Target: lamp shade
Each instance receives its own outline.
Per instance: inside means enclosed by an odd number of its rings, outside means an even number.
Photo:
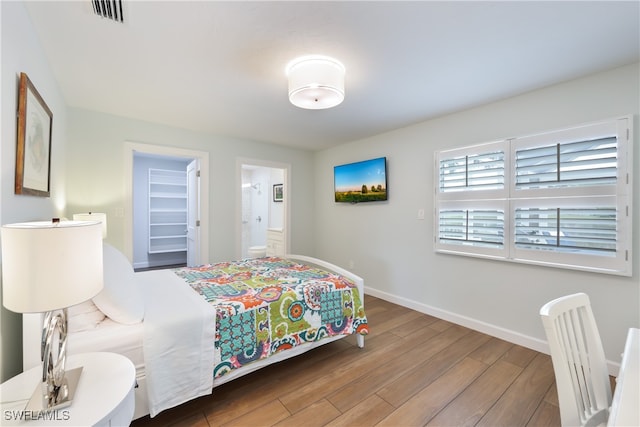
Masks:
[[[291,61],[287,68],[289,101],[297,107],[308,109],[325,109],[339,105],[344,99],[345,94],[344,87],[345,68],[338,60],[324,56],[305,56]]]
[[[102,226],[102,237],[104,240],[107,236],[107,217],[106,213],[92,212],[86,213],[79,213],[73,215],[73,219],[77,221],[97,221],[101,222]]]
[[[1,229],[3,306],[14,312],[44,312],[68,307],[90,299],[103,288],[102,225],[97,222],[63,221],[58,223],[52,222],[33,222],[4,225]]]

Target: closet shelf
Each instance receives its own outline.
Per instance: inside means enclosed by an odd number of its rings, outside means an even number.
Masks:
[[[149,236],[150,240],[170,239],[181,239],[187,237],[184,235],[164,235],[162,236]]]
[[[151,213],[173,213],[178,212],[176,213],[186,212],[186,210],[185,209],[177,208],[150,208],[149,211]]]
[[[167,192],[163,193],[156,192],[152,192],[151,194],[150,192],[150,197],[156,198],[160,198],[181,199],[186,199],[187,197],[187,193],[183,194]]]
[[[181,171],[158,169],[149,169],[149,226],[148,253],[152,254],[183,251],[187,250],[186,228],[187,222],[187,178],[186,171]]]

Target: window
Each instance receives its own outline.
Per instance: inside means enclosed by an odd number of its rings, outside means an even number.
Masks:
[[[517,189],[538,188],[554,188],[566,186],[582,186],[608,184],[615,184],[617,177],[617,138],[608,137],[587,141],[570,142],[516,150],[515,165],[515,181]]]
[[[439,212],[440,227],[441,231],[440,236],[441,241],[451,244],[468,245],[484,247],[500,248],[504,248],[504,212],[497,210],[467,209],[448,210],[444,209]]]
[[[465,190],[475,190],[498,189],[504,188],[504,151],[502,151],[474,154],[444,159],[440,161],[440,171],[439,175],[440,189],[443,192]]]
[[[484,257],[631,276],[631,218],[629,210],[632,203],[631,177],[632,167],[631,116],[618,119],[534,136],[523,137],[436,153],[437,185],[436,192],[435,247],[438,252]]]

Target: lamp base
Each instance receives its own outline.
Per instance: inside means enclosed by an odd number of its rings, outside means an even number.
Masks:
[[[70,406],[74,397],[83,367],[65,371],[64,378],[60,387],[56,388],[55,392],[49,394],[46,390],[47,386],[46,382],[40,383],[27,404],[24,410],[38,413],[61,409]]]

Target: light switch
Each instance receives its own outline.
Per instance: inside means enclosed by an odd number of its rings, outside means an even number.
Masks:
[[[418,210],[417,217],[418,220],[424,220],[425,218],[425,210],[422,208]]]

